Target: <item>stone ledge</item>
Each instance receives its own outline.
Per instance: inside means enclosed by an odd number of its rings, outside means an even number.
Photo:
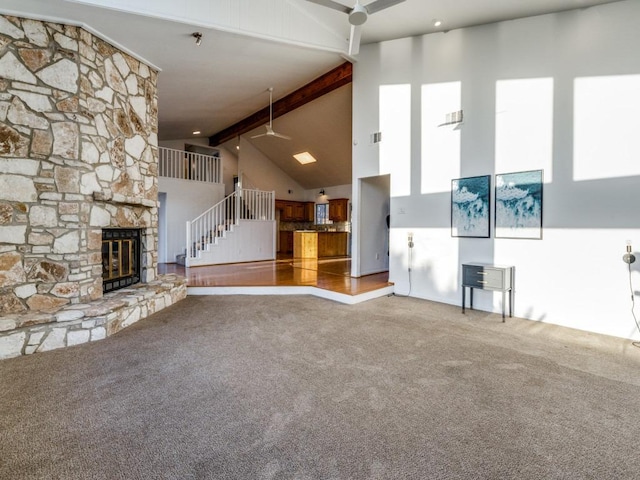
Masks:
[[[144,198],[135,197],[111,192],[111,191],[101,192],[94,192],[93,195],[94,200],[125,205],[140,206],[151,208],[157,207],[157,201]]]
[[[0,319],[0,359],[31,354],[103,339],[142,319],[167,307],[185,298],[187,292],[185,279],[174,274],[159,275],[156,280],[145,284],[140,284],[105,294],[102,298],[87,304],[68,305],[54,313],[29,313],[4,317]]]

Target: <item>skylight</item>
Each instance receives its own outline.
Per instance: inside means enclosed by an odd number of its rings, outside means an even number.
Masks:
[[[309,152],[304,152],[293,155],[296,160],[301,164],[306,164],[313,163],[317,161]]]

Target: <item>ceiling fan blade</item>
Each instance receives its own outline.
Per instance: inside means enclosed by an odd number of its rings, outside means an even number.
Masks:
[[[307,1],[330,8],[336,10],[349,14],[352,9],[343,5],[332,0],[307,0]]]
[[[400,3],[404,2],[406,0],[376,0],[364,6],[369,14],[372,14]],[[308,1],[314,1],[310,0]]]
[[[349,44],[349,55],[356,55],[359,53],[361,34],[361,27],[352,25],[351,30]]]
[[[252,138],[257,138],[265,136],[272,135],[273,133],[273,132],[270,125],[265,123],[266,133],[259,134],[249,137]]]
[[[291,140],[292,138],[289,136],[282,134],[280,134],[275,132],[271,135],[274,136],[276,136],[275,137],[287,140]]]

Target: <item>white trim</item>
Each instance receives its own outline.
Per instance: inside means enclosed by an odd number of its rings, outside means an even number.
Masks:
[[[354,60],[347,52],[348,42],[345,41],[344,48],[333,45],[327,45],[315,43],[310,43],[300,39],[294,39],[290,37],[270,35],[212,22],[193,19],[185,19],[151,11],[143,11],[130,9],[88,1],[76,0],[65,0],[65,1],[99,9],[104,9],[130,15],[135,15],[187,25],[197,28],[209,29],[231,34],[249,37],[261,40],[290,45],[298,47],[339,54],[348,61],[353,62]],[[81,27],[92,33],[158,71],[162,71],[159,67],[137,55],[84,23],[64,18],[42,15],[36,15],[14,10],[5,10],[0,8],[0,14],[5,12],[9,15],[36,20],[48,21]],[[294,8],[303,15],[312,20],[338,41],[342,36],[333,29],[320,22],[299,6],[287,0],[287,4]]]
[[[187,287],[187,295],[292,295],[310,295],[334,301],[345,304],[353,305],[379,297],[391,295],[394,293],[394,286],[390,285],[382,288],[356,295],[349,295],[310,286],[292,286],[278,287],[274,286],[236,287]]]
[[[92,27],[85,23],[63,18],[44,15],[40,15],[12,10],[8,10],[0,8],[0,14],[41,21],[79,27],[108,43],[114,47],[140,61],[157,72],[162,72],[161,68],[120,44],[114,40],[98,31]]]

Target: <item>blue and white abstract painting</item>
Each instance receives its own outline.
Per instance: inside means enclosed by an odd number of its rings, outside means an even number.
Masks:
[[[459,237],[473,237],[488,238],[490,235],[490,176],[485,176],[471,177],[452,180],[451,215],[451,220],[452,236]]]
[[[496,199],[495,206],[495,238],[519,238],[542,239],[542,206],[543,170],[531,171],[496,175],[495,195]]]

